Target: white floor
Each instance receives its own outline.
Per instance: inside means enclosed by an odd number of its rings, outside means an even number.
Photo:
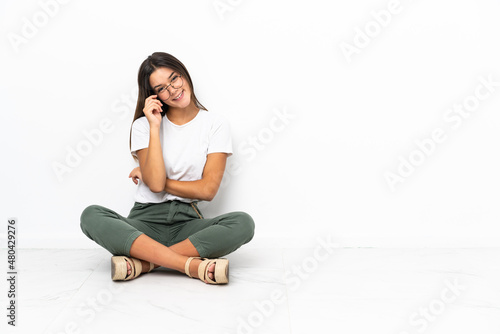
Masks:
[[[292,249],[243,248],[225,257],[230,260],[230,282],[226,285],[209,285],[172,270],[159,268],[132,281],[112,282],[110,276],[110,253],[103,249],[50,250],[24,249],[19,251],[17,328],[6,326],[7,283],[2,279],[1,292],[2,316],[1,333],[147,333],[268,333],[415,334],[419,333],[482,334],[500,334],[500,248],[468,249],[405,249],[341,248],[328,251],[324,248]],[[6,259],[4,248],[0,257]]]

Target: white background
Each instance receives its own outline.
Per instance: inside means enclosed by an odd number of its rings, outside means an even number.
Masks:
[[[390,1],[145,1],[130,3],[119,1],[1,1],[0,89],[2,154],[0,216],[4,228],[9,217],[19,218],[19,247],[99,247],[81,232],[78,220],[84,207],[98,203],[126,216],[132,207],[135,186],[127,177],[135,164],[128,150],[129,132],[136,101],[137,71],[142,61],[154,51],[168,52],[180,59],[190,71],[199,100],[211,111],[223,114],[231,123],[235,155],[229,159],[239,168],[229,168],[217,197],[210,203],[199,204],[206,217],[238,210],[249,212],[257,223],[253,244],[282,243],[292,246],[308,242],[320,235],[332,235],[343,246],[425,247],[430,246],[497,246],[500,239],[499,172],[500,85],[455,128],[443,118],[451,107],[473,97],[481,77],[500,82],[499,5],[498,1],[401,1],[390,18],[380,13],[392,5]],[[415,142],[428,139],[436,128],[442,129],[447,137],[392,191],[384,175],[388,172],[396,173],[401,160],[420,153]],[[58,178],[53,164],[67,165],[69,151],[85,148],[87,152],[69,171]],[[109,122],[110,130],[90,144],[84,132],[95,134],[102,122]],[[340,46],[357,42],[360,47],[348,60]],[[376,21],[373,11],[386,20],[383,26]],[[372,36],[364,39],[359,33],[367,28]],[[286,121],[276,118],[277,113],[290,115]]]

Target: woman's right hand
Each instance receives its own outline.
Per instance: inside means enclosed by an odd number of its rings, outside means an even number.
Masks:
[[[162,115],[161,116],[162,108],[162,102],[156,98],[158,96],[156,95],[152,95],[145,99],[145,106],[143,110],[144,113],[146,117],[150,124],[150,127],[156,126],[159,127],[161,123]]]
[[[142,174],[140,168],[141,167],[136,167],[130,172],[129,176],[136,185],[138,184],[138,180],[142,181]]]

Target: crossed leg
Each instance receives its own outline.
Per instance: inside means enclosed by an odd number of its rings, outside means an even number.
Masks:
[[[200,255],[189,239],[186,239],[169,247],[162,244],[151,238],[145,234],[142,234],[134,240],[130,249],[130,255],[135,258],[142,260],[142,272],[146,272],[149,268],[148,262],[154,263],[154,267],[156,268],[161,266],[179,271],[185,273],[185,264],[189,256],[190,257],[196,257]],[[198,278],[198,268],[202,260],[200,259],[193,259],[190,264],[189,269],[191,276]],[[212,264],[207,271],[209,271],[208,275],[210,279],[214,279],[215,264]],[[129,270],[127,274],[131,274],[131,269],[129,264],[127,264]]]

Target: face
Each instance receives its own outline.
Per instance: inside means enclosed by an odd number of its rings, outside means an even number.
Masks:
[[[149,80],[150,84],[158,98],[164,103],[171,107],[178,108],[186,108],[191,102],[191,90],[186,79],[177,72],[171,69],[162,67],[154,71],[151,75]]]

